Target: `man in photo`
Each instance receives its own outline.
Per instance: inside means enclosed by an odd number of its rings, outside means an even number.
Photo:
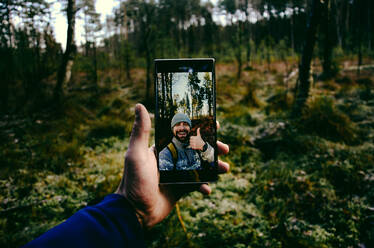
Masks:
[[[171,128],[173,135],[172,141],[159,153],[159,170],[191,170],[202,169],[202,163],[214,165],[214,148],[209,144],[203,140],[200,134],[200,128],[197,129],[197,136],[191,136],[191,121],[187,115],[182,113],[176,113],[172,119],[171,124]]]

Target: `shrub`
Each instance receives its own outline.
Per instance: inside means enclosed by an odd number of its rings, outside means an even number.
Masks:
[[[341,76],[343,77],[339,77],[335,79],[336,83],[342,84],[343,86],[343,84],[348,85],[352,84],[353,82],[351,78],[346,76]]]
[[[364,86],[365,88],[369,88],[374,86],[374,82],[369,78],[359,78],[361,79],[357,79],[356,82],[360,85]]]
[[[128,104],[125,100],[118,98],[117,98],[114,100],[113,101],[111,105],[113,108],[118,109],[122,107],[127,104]]]
[[[225,122],[235,123],[237,125],[250,126],[254,126],[258,125],[258,120],[252,116],[248,108],[240,105],[233,105],[229,107],[227,107],[224,109],[226,113],[224,114],[225,120]]]
[[[374,82],[369,78],[360,78],[362,79],[358,79],[357,82],[359,85],[363,87],[363,88],[359,93],[360,99],[367,101],[373,99],[374,93],[373,91],[372,93],[373,85],[374,87]]]
[[[246,84],[246,93],[245,93],[243,98],[241,101],[241,103],[245,104],[247,106],[257,108],[261,107],[263,105],[259,98],[257,96],[256,91],[256,87],[255,83],[251,82],[250,82]]]
[[[343,141],[347,143],[353,143],[356,138],[356,128],[354,124],[347,115],[340,111],[336,106],[331,98],[325,97],[318,97],[309,102],[307,106],[303,112],[300,120],[299,127],[306,132],[315,134],[320,136],[325,137],[334,141]]]
[[[95,146],[99,144],[99,140],[106,138],[112,137],[113,136],[121,138],[125,137],[128,130],[129,130],[128,125],[129,124],[125,122],[117,119],[112,119],[102,118],[94,123],[88,132],[87,137],[86,137],[88,145],[93,146]]]
[[[268,114],[274,111],[276,112],[290,109],[291,106],[293,101],[291,94],[288,94],[288,91],[279,91],[267,99],[267,102],[268,104],[265,109],[266,113]]]

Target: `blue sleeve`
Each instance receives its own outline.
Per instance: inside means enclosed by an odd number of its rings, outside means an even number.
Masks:
[[[105,199],[97,205],[84,208],[76,213],[64,222],[48,231],[36,239],[27,244],[24,248],[39,247],[66,247],[70,248],[81,247],[145,247],[143,231],[132,207],[125,198],[117,194],[112,194],[105,197]]]

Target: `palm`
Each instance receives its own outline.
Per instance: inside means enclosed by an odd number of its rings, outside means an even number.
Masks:
[[[169,214],[173,207],[177,199],[172,194],[168,194],[168,191],[159,187],[159,181],[156,158],[152,149],[147,148],[141,151],[131,151],[126,154],[125,165],[125,172],[124,177],[126,193],[126,198],[135,205],[134,207],[138,210],[144,224],[149,227],[159,222]]]

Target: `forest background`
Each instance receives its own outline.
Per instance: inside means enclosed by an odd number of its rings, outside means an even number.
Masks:
[[[221,122],[218,138],[231,146],[230,156],[222,158],[231,164],[231,171],[212,186],[214,192],[207,197],[194,193],[184,198],[168,218],[146,234],[148,245],[154,247],[374,247],[374,241],[374,97],[373,69],[374,3],[368,0],[222,0],[214,3],[198,0],[160,1],[122,0],[105,22],[101,22],[93,0],[64,0],[62,10],[68,22],[66,48],[57,42],[51,24],[51,2],[42,0],[3,0],[0,4],[0,88],[0,247],[20,246],[60,223],[82,207],[97,203],[105,195],[113,192],[120,179],[133,118],[133,107],[136,102],[142,102],[153,112],[153,58],[212,57],[216,58],[217,90],[217,119]],[[79,15],[84,21],[84,43],[75,43],[75,23]],[[214,21],[216,11],[225,14],[225,25]]]

